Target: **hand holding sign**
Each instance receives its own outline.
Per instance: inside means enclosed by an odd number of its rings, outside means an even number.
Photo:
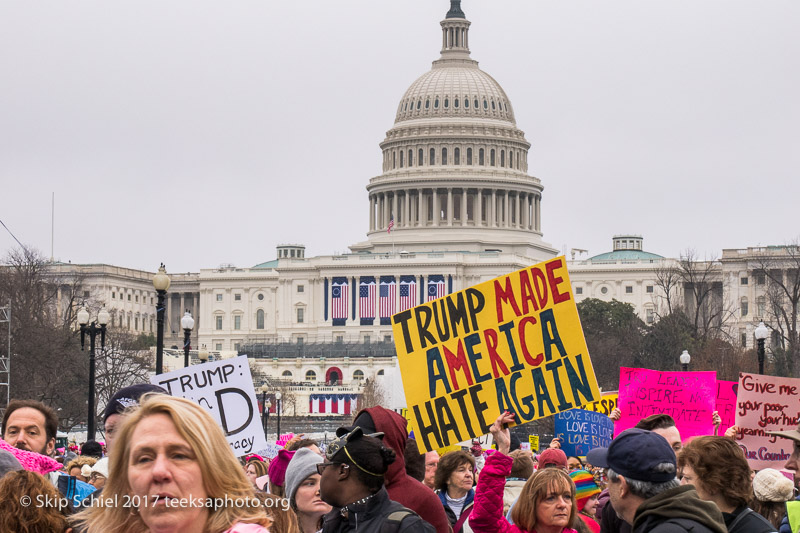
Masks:
[[[510,431],[507,426],[513,423],[515,415],[505,410],[495,421],[490,428],[497,451],[504,454],[508,454],[510,450]]]

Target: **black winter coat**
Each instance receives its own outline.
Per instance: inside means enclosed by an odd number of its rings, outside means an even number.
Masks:
[[[435,533],[433,526],[423,520],[413,511],[402,520],[398,527],[390,524],[387,519],[391,514],[397,511],[407,510],[403,505],[389,499],[388,493],[384,487],[377,494],[362,504],[348,506],[349,511],[346,516],[341,515],[340,509],[335,508],[325,516],[322,531],[324,533],[381,533],[395,530],[399,533]]]

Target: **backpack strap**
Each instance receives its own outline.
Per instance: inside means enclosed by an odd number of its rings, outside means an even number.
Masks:
[[[453,533],[459,533],[462,529],[464,524],[469,517],[471,513],[471,509],[467,509],[466,512],[462,512],[459,519],[453,527]]]
[[[756,519],[768,526],[773,530],[775,529],[773,525],[765,518],[748,507],[747,507],[741,512],[740,512],[728,528],[729,531],[733,530],[736,525],[747,516],[753,514]]]

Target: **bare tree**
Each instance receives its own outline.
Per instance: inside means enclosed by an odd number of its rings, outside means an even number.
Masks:
[[[383,387],[374,379],[367,378],[364,382],[361,392],[358,398],[357,407],[359,411],[363,409],[378,406],[384,406],[386,403]]]
[[[699,347],[703,347],[710,339],[729,339],[729,334],[727,326],[734,315],[734,308],[725,302],[724,293],[724,281],[721,274],[721,267],[719,261],[715,259],[700,260],[694,250],[689,249],[684,252],[678,261],[677,270],[683,286],[684,296],[684,311],[693,325],[694,331],[694,337],[698,343]]]
[[[653,299],[653,303],[656,304],[656,311],[659,317],[670,315],[675,311],[682,308],[679,302],[679,293],[683,280],[680,269],[674,264],[665,260],[656,271],[656,279],[655,284],[660,290],[654,292]]]
[[[761,318],[776,334],[773,339],[772,350],[778,373],[795,376],[800,369],[800,340],[798,336],[798,310],[800,310],[800,247],[797,240],[790,244],[782,247],[763,248],[755,262],[756,286],[765,285],[764,294],[765,304]]]

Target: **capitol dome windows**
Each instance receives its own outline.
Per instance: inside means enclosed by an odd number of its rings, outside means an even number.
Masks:
[[[488,108],[488,103],[486,99],[484,99],[483,102],[483,106],[484,110],[487,110]]]
[[[421,100],[418,100],[417,103],[417,107],[416,105],[417,110],[420,110],[421,106]]]
[[[500,152],[500,165],[501,167],[505,167],[505,152],[506,151],[502,150]]]
[[[480,148],[479,151],[479,165],[483,166],[484,164],[485,166],[485,152],[483,148]]]
[[[429,165],[435,165],[435,154],[436,156],[435,148],[430,148],[429,161]]]
[[[469,99],[465,97],[464,100],[464,106],[465,108],[469,108]]]
[[[455,97],[454,100],[454,107],[457,108],[459,107],[459,101],[458,97]]]
[[[479,109],[479,102],[478,98],[475,98],[473,104],[474,102],[474,107],[476,110]]]
[[[491,149],[490,154],[490,166],[496,166],[495,155],[495,149]]]
[[[447,109],[449,108],[449,98],[445,97],[444,102],[444,108]]]
[[[448,155],[447,148],[442,148],[442,155],[441,164],[443,165],[447,165],[448,163]]]
[[[437,97],[434,102],[434,109],[438,109],[439,107],[439,98]]]
[[[493,99],[491,102],[491,106],[493,111],[497,109],[496,108],[495,102]]]
[[[455,148],[454,151],[454,164],[456,165],[460,165],[460,150],[459,148]]]
[[[404,166],[404,151],[402,150],[400,150],[399,157],[399,164],[400,168],[403,168]]]
[[[471,165],[473,164],[472,159],[472,148],[467,148],[466,154],[467,158],[467,165]]]
[[[410,149],[408,151],[408,166],[411,167],[413,166],[413,151],[414,150]]]
[[[428,108],[429,110],[430,104],[430,100],[428,99],[426,99],[425,106],[426,111]]]
[[[424,156],[424,152],[422,148],[421,147],[418,151],[418,159],[417,164],[418,166],[422,166],[423,164]]]

